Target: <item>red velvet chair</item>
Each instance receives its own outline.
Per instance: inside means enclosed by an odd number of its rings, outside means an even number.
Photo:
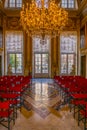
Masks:
[[[10,128],[10,124],[13,119],[13,123],[15,123],[14,112],[14,110],[10,109],[10,105],[9,101],[3,101],[5,102],[0,102],[0,124],[7,128],[9,129],[7,130],[12,130]],[[6,124],[6,122],[7,122],[7,123]]]

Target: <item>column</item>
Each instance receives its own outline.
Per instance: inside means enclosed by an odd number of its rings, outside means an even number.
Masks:
[[[3,61],[4,59],[4,65],[3,70],[4,68],[4,74],[7,74],[7,62],[6,57],[7,55],[5,51],[5,46],[6,48],[5,41],[5,37],[6,25],[7,17],[3,17],[3,47],[4,57]]]
[[[80,75],[81,69],[81,63],[80,65],[81,61],[80,50],[80,20],[77,20],[77,63],[76,68],[77,66],[76,71],[76,75]]]
[[[61,35],[57,36],[57,75],[61,74],[60,73],[60,36]]]
[[[25,59],[24,57],[25,61],[24,59],[25,63],[25,73],[24,71],[25,75],[29,75],[32,71],[32,38],[30,36],[26,35],[25,46],[25,51],[24,49],[25,55]]]

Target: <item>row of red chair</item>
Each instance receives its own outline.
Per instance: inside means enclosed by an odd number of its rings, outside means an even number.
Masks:
[[[55,76],[54,79],[58,85],[59,86],[58,89],[60,93],[64,99],[64,100],[68,101],[65,103],[69,103],[70,109],[71,111],[71,107],[74,106],[74,116],[75,118],[75,114],[78,113],[78,126],[80,123],[80,121],[83,121],[84,125],[84,130],[86,130],[87,128],[87,123],[86,125],[87,121],[86,122],[87,118],[87,79],[80,76]],[[78,110],[76,108],[77,106]]]
[[[21,111],[22,101],[23,95],[26,90],[27,89],[29,88],[31,81],[31,77],[29,76],[24,76],[26,77],[22,76],[3,76],[1,77],[0,78],[0,100],[1,98],[0,105],[0,124],[1,124],[6,127],[9,129],[7,130],[10,130],[10,123],[12,119],[14,124],[15,122],[16,117],[17,119],[17,109],[19,106]],[[5,125],[4,121],[5,123],[7,120],[7,124]]]

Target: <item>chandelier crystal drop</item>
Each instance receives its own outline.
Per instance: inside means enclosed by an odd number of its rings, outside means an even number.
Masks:
[[[23,28],[28,34],[30,36],[41,36],[43,40],[45,37],[46,36],[57,36],[60,32],[66,25],[68,21],[68,14],[66,10],[62,8],[57,4],[56,4],[54,0],[50,0],[47,4],[47,6],[45,6],[45,4],[44,0],[40,0],[42,1],[38,4],[37,5],[36,1],[32,0],[31,4],[28,3],[22,6],[22,9],[20,15],[20,21]]]

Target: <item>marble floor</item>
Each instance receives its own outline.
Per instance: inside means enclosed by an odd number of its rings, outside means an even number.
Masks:
[[[23,97],[24,100],[23,105],[21,109],[21,113],[18,109],[18,117],[17,117],[15,125],[11,125],[11,130],[83,130],[83,126],[82,125],[78,126],[77,124],[77,120],[73,118],[73,110],[71,113],[68,106],[68,104],[64,105],[63,104],[60,108],[59,105],[62,100],[61,96],[60,96],[58,91],[58,87],[55,82],[51,79],[32,79],[32,81],[30,87],[25,93]],[[8,129],[0,125],[0,130],[6,130]],[[58,107],[58,111],[57,109]]]

